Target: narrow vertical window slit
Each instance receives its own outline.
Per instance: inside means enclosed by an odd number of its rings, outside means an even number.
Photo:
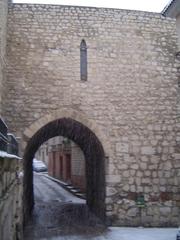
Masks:
[[[87,46],[85,41],[84,38],[81,42],[80,47],[80,69],[81,79],[82,81],[86,81],[87,79]]]

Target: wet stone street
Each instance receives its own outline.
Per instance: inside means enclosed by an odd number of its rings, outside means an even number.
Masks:
[[[50,239],[53,237],[64,236],[66,240],[68,235],[85,235],[88,237],[86,238],[98,236],[104,233],[106,229],[102,222],[98,219],[89,211],[87,206],[85,200],[77,198],[68,192],[59,185],[41,174],[34,174],[34,185],[35,203],[35,207],[31,218],[25,229],[24,236],[24,240],[43,239]]]

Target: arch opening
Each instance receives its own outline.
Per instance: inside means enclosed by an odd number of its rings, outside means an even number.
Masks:
[[[73,141],[80,147],[84,154],[86,162],[86,199],[88,207],[93,213],[104,221],[105,221],[105,156],[103,147],[101,143],[95,134],[87,127],[81,123],[77,121],[70,118],[62,118],[50,122],[44,126],[39,129],[29,140],[25,150],[24,157],[24,194],[23,192],[24,200],[24,217],[25,223],[33,210],[34,203],[33,186],[33,180],[32,161],[35,154],[39,147],[46,141],[51,138],[58,136],[62,136],[67,138]]]

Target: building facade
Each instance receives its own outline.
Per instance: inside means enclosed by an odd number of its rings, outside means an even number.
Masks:
[[[6,52],[6,44],[7,22],[8,6],[8,2],[5,0],[1,0],[0,3],[0,38],[0,114],[2,114],[2,102],[3,88],[4,84],[3,84],[5,80],[5,66],[6,62],[5,58]]]
[[[169,5],[166,6],[162,13],[163,13],[164,16],[174,18],[176,19],[176,25],[178,37],[178,46],[180,51],[180,1],[176,0],[172,0],[169,4]]]
[[[144,226],[179,226],[180,222],[179,215],[180,193],[179,189],[180,153],[180,123],[178,115],[178,71],[179,63],[176,57],[178,50],[177,33],[175,20],[160,14],[116,9],[47,5],[9,4],[7,34],[3,27],[3,36],[7,37],[6,72],[6,81],[3,81],[3,105],[2,112],[11,131],[22,138],[22,152],[25,156],[26,173],[30,170],[30,161],[36,148],[31,140],[37,139],[42,142],[47,132],[49,138],[57,133],[52,131],[58,130],[64,135],[70,136],[84,151],[85,157],[89,170],[86,180],[90,189],[88,196],[93,195],[94,199],[90,197],[89,206],[96,206],[96,210],[104,208],[106,217],[110,219],[113,224],[124,226],[137,226],[143,223]],[[31,174],[27,174],[24,185],[26,198],[33,203],[32,190]],[[53,129],[48,130],[53,121]],[[82,62],[87,63],[83,67]],[[103,157],[102,165],[100,162]]]
[[[35,158],[38,160],[40,160],[44,162],[47,167],[48,165],[48,148],[49,150],[48,145],[48,143],[43,143],[45,144],[42,144],[38,150],[35,155]]]
[[[46,142],[40,146],[40,147],[36,153],[35,158],[44,162],[48,168],[48,174],[51,176],[66,182],[67,183],[71,184],[75,187],[80,189],[84,193],[86,189],[85,164],[85,159],[84,155],[82,151],[78,145],[74,143],[74,142],[60,136],[49,139],[47,142]]]

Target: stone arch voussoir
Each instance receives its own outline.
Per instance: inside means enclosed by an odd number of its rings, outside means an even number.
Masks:
[[[85,114],[80,111],[75,110],[71,108],[72,109],[63,108],[58,110],[52,111],[53,112],[47,114],[34,122],[24,130],[23,135],[23,149],[24,149],[27,142],[37,131],[48,123],[54,120],[64,118],[70,118],[77,121],[81,123],[87,127],[93,132],[94,132],[97,137],[101,143],[104,149],[105,155],[107,157],[111,155],[110,152],[111,152],[110,145],[108,138],[105,134],[96,123],[95,121],[88,118]]]

